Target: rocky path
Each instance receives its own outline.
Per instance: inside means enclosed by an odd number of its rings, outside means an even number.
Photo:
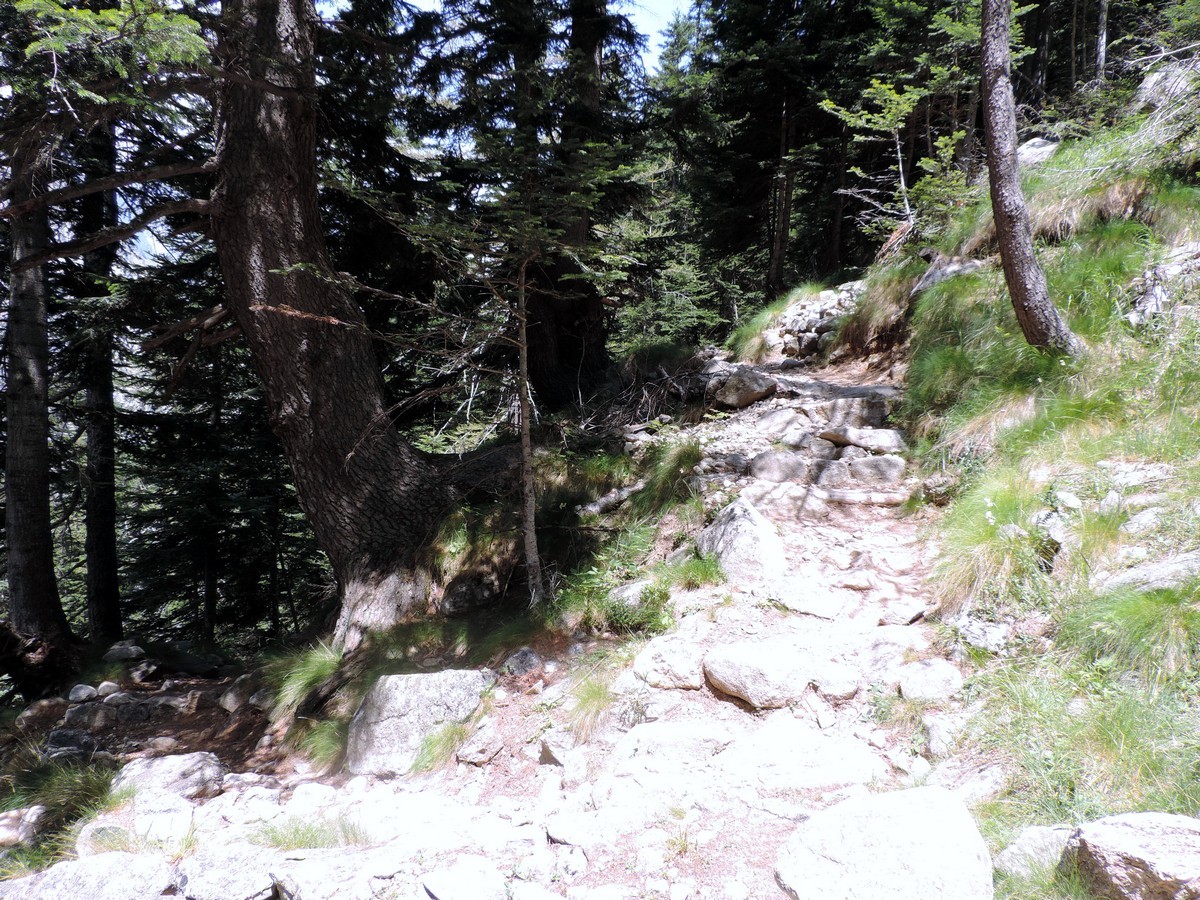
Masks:
[[[583,639],[560,660],[519,653],[503,673],[447,672],[386,678],[373,690],[352,728],[348,773],[324,777],[301,766],[289,775],[231,772],[211,753],[176,754],[131,762],[119,776],[129,801],[87,824],[77,838],[78,859],[25,879],[0,883],[0,897],[185,897],[197,900],[382,897],[447,900],[633,900],[744,900],[748,898],[873,896],[966,899],[992,896],[990,860],[962,799],[947,789],[910,787],[944,780],[957,789],[963,777],[931,769],[932,748],[910,728],[891,728],[888,709],[907,702],[947,750],[946,724],[955,721],[962,672],[941,656],[925,619],[930,555],[919,516],[900,514],[911,489],[903,436],[886,424],[897,385],[861,382],[850,368],[811,371],[778,359],[757,367],[710,362],[707,389],[729,413],[655,439],[696,439],[705,452],[693,482],[717,514],[696,545],[721,559],[728,583],[675,594],[676,628],[643,644],[623,648]],[[422,738],[476,711],[476,728],[449,766],[427,775],[405,776]]]

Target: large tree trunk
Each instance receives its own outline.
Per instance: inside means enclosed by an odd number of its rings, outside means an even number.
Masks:
[[[10,232],[12,255],[7,343],[7,450],[5,476],[10,622],[17,639],[7,639],[1,662],[27,697],[58,686],[54,682],[74,666],[73,638],[59,598],[54,563],[50,507],[49,464],[47,288],[43,266],[21,267],[21,261],[44,250],[49,242],[48,212],[44,207],[11,219]],[[39,161],[41,148],[19,148],[12,161],[12,204],[22,203],[34,196],[46,169]]]
[[[1005,278],[1020,327],[1029,344],[1044,351],[1078,356],[1084,349],[1051,301],[1045,276],[1035,256],[1030,220],[1020,183],[1016,154],[1017,140],[1014,98],[1010,74],[1010,0],[984,0],[982,15],[982,55],[983,93],[990,192],[997,236]]]
[[[117,548],[117,510],[115,480],[115,419],[112,324],[102,312],[91,319],[84,348],[83,375],[85,402],[86,455],[84,489],[85,525],[86,592],[89,637],[94,644],[110,644],[124,637],[119,598],[119,562]],[[104,191],[86,196],[81,203],[80,232],[88,235],[117,224],[116,192]],[[105,294],[116,253],[116,244],[89,253],[84,259],[85,292]],[[115,170],[115,151],[112,133],[104,127],[87,144],[89,177],[112,176]]]
[[[345,289],[330,279],[317,201],[314,120],[313,34],[316,15],[310,0],[226,0],[221,58],[239,77],[224,80],[220,101],[219,176],[214,194],[213,227],[230,306],[244,332],[266,392],[271,421],[293,469],[299,498],[338,580],[342,604],[334,639],[351,650],[371,631],[388,628],[407,614],[426,611],[430,578],[420,556],[452,501],[451,492],[438,472],[390,427],[384,406],[382,384],[362,314]]]
[[[1107,53],[1109,0],[1099,0],[1096,48],[1096,80],[1101,81],[1106,80],[1106,67]]]

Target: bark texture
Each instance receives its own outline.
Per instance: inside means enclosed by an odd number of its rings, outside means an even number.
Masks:
[[[29,700],[56,691],[78,666],[77,646],[61,606],[55,573],[50,509],[49,462],[47,290],[43,266],[21,267],[22,261],[44,250],[50,237],[47,209],[41,206],[11,220],[12,266],[10,271],[7,343],[7,439],[5,476],[9,598],[9,623],[0,623],[0,670],[9,674],[20,692]],[[36,196],[42,173],[40,148],[20,148],[13,157],[11,189],[13,201],[22,202]]]
[[[310,0],[228,0],[224,7],[222,62],[239,77],[225,80],[221,94],[218,180],[213,199],[213,227],[230,306],[246,337],[267,396],[270,419],[292,467],[300,501],[337,576],[342,604],[334,640],[353,650],[370,631],[389,627],[407,614],[425,611],[430,578],[418,558],[451,502],[451,492],[435,469],[391,428],[385,414],[382,383],[363,316],[347,292],[325,276],[328,266],[317,200],[313,55],[315,11]]]
[[[41,207],[11,221],[12,262],[8,319],[7,450],[5,475],[9,589],[11,625],[19,634],[57,642],[68,638],[70,633],[59,597],[54,567],[49,488],[49,449],[47,291],[43,267],[21,268],[21,261],[42,251],[50,241],[47,211]],[[13,201],[25,201],[35,194],[39,174],[34,151],[19,150],[14,159],[12,189]]]
[[[85,399],[86,456],[84,486],[85,527],[86,595],[89,636],[94,645],[111,644],[123,638],[119,585],[119,564],[117,548],[117,507],[115,483],[115,419],[112,325],[100,315],[90,324],[83,348],[83,376]],[[86,235],[117,225],[116,195],[110,190],[86,195],[81,204],[80,231]],[[85,294],[103,295],[115,258],[115,244],[86,255],[83,266]],[[88,142],[90,174],[98,178],[113,177],[115,150],[112,133],[104,127]]]
[[[1082,353],[1083,347],[1061,316],[1050,298],[1046,279],[1035,255],[1030,219],[1020,183],[1017,161],[1017,136],[1014,97],[1011,76],[1010,30],[1011,10],[1010,0],[984,0],[982,15],[982,56],[983,94],[990,193],[1002,265],[1011,300],[1022,332],[1029,344],[1044,351],[1075,356]]]

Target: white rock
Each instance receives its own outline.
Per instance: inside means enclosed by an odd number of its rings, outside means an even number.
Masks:
[[[776,529],[755,507],[745,500],[738,500],[721,511],[711,525],[704,529],[697,538],[696,547],[702,555],[716,556],[730,584],[746,587],[757,585],[770,587],[777,584],[786,576],[787,566],[785,546]]]
[[[700,689],[704,686],[703,659],[703,649],[695,640],[677,635],[665,635],[652,639],[634,660],[633,670],[637,677],[653,687],[667,689]]]
[[[939,701],[947,699],[959,691],[964,683],[963,676],[956,667],[945,659],[935,658],[908,663],[899,668],[899,687],[901,695],[907,699],[921,701]]]
[[[160,896],[173,886],[174,878],[170,868],[162,857],[157,855],[115,852],[57,864],[48,870],[38,884],[33,897],[66,900],[143,900]]]
[[[510,900],[506,880],[491,862],[482,857],[466,856],[459,858],[449,867],[426,873],[422,879],[422,885],[433,900]]]
[[[958,900],[991,900],[993,893],[991,864],[985,844],[965,806],[944,789],[922,788],[852,799],[817,813],[801,824],[779,853],[776,869],[777,883],[794,900],[862,900],[885,897],[891,900],[929,900],[933,898],[954,898]]]
[[[1098,895],[1123,900],[1151,900],[1155,898],[1200,898],[1200,819],[1187,816],[1148,812],[1111,816],[1085,824],[1074,831],[1068,841],[1062,857],[1063,867],[1074,868]]]
[[[1032,138],[1017,147],[1017,161],[1019,167],[1031,167],[1039,165],[1052,157],[1059,150],[1059,143],[1042,138]]]
[[[1040,872],[1051,872],[1058,864],[1073,830],[1067,826],[1031,826],[1022,829],[1013,840],[996,858],[995,867],[998,871],[1013,876],[1028,878]]]
[[[896,484],[903,481],[907,465],[906,461],[901,457],[893,454],[877,455],[852,460],[849,465],[850,475],[853,479],[864,484],[875,486]]]
[[[724,693],[740,698],[759,710],[783,707],[800,699],[806,692],[814,674],[814,662],[798,652],[797,641],[788,635],[762,640],[749,640],[719,646],[708,652],[703,661],[704,672],[713,686]]]
[[[354,774],[404,774],[412,767],[424,739],[446,725],[466,721],[477,709],[482,694],[495,680],[492,672],[472,670],[448,670],[427,674],[384,676],[371,689],[351,721],[347,753],[347,768]]]
[[[874,453],[889,454],[905,453],[908,448],[900,431],[892,429],[861,428],[849,426],[826,429],[820,433],[820,437],[838,446],[858,446]]]
[[[164,794],[189,799],[196,799],[214,796],[220,792],[226,770],[218,758],[208,751],[148,759],[138,759],[125,764],[112,783],[113,792],[132,789],[139,798],[154,794]]]

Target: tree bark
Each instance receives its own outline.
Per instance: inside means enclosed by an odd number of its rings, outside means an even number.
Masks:
[[[86,454],[84,488],[85,526],[86,596],[89,635],[93,645],[111,644],[123,638],[119,585],[119,562],[117,548],[117,509],[115,479],[115,419],[112,324],[104,314],[97,314],[89,324],[84,350],[83,373],[85,401]],[[117,224],[116,195],[112,189],[86,195],[81,204],[80,233],[89,234]],[[102,127],[86,145],[87,166],[96,177],[114,176],[115,153],[112,132]],[[105,292],[115,257],[115,244],[86,255],[83,264],[85,292]]]
[[[47,290],[43,266],[20,267],[21,262],[45,249],[50,237],[48,213],[43,206],[11,220],[10,231],[12,261],[7,336],[7,438],[5,476],[9,599],[9,626],[0,628],[0,669],[8,673],[27,700],[54,690],[76,668],[75,640],[62,609],[55,572],[50,505],[49,444]],[[19,147],[11,160],[11,195],[14,202],[23,202],[36,195],[45,172],[43,147]]]
[[[531,427],[531,409],[528,358],[527,312],[527,294],[526,273],[529,260],[523,260],[519,269],[517,293],[518,341],[519,360],[517,384],[519,399],[521,454],[521,481],[522,497],[521,522],[524,556],[531,608],[541,604],[545,598],[545,589],[536,531],[536,498]]]
[[[772,302],[787,289],[784,280],[784,272],[790,236],[792,203],[794,186],[794,171],[789,157],[794,136],[794,128],[789,98],[784,96],[781,106],[779,147],[776,171],[774,177],[775,186],[773,210],[772,237],[766,284],[767,301]]]
[[[328,265],[317,200],[313,52],[316,13],[310,0],[226,0],[221,54],[225,65],[248,77],[224,80],[220,101],[219,173],[213,199],[213,231],[231,309],[245,335],[266,394],[271,422],[293,469],[299,498],[321,547],[328,554],[339,585],[341,608],[333,640],[351,651],[368,635],[427,608],[430,574],[420,557],[453,500],[441,475],[395,432],[387,420],[382,383],[362,314],[342,287],[324,275]]]
[[[1095,63],[1097,81],[1104,81],[1106,77],[1106,70],[1109,0],[1099,0]]]
[[[1071,331],[1050,298],[1046,280],[1035,254],[1028,210],[1021,189],[1016,155],[1017,139],[1015,108],[1010,72],[1011,61],[1010,44],[1011,0],[984,0],[982,14],[982,54],[983,95],[990,194],[1003,269],[1010,296],[1021,330],[1029,344],[1042,351],[1077,356],[1083,352],[1083,345]]]

